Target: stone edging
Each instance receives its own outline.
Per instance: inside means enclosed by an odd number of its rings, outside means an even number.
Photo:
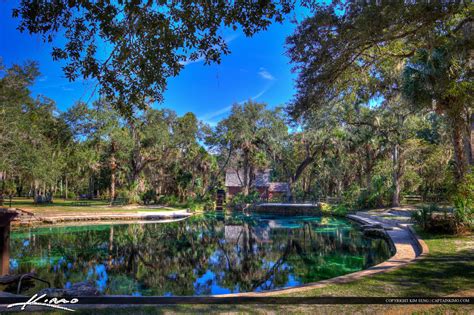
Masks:
[[[410,232],[411,233],[413,238],[415,239],[420,251],[420,254],[414,259],[417,260],[421,259],[425,257],[426,257],[429,252],[429,248],[424,240],[419,237],[419,236],[414,229],[412,225],[406,225],[406,227]]]
[[[146,221],[169,220],[176,220],[188,218],[196,213],[192,213],[184,212],[187,210],[181,210],[171,211],[168,213],[154,213],[151,211],[147,212],[127,213],[117,213],[113,214],[109,213],[102,214],[94,213],[87,216],[81,215],[55,216],[38,216],[31,212],[18,208],[12,208],[8,210],[13,210],[20,214],[17,219],[11,222],[11,226],[41,226],[62,223],[66,224],[68,223],[91,222],[89,223],[108,221]]]
[[[428,248],[426,244],[416,233],[411,226],[397,226],[391,230],[386,231],[392,242],[396,251],[394,255],[386,261],[367,269],[333,278],[312,283],[305,284],[294,287],[271,290],[263,292],[248,292],[229,294],[210,295],[214,297],[230,297],[247,296],[251,297],[266,296],[273,296],[283,294],[292,294],[320,288],[324,287],[328,285],[337,284],[349,283],[364,277],[397,269],[424,257],[428,252]],[[353,215],[349,218],[361,224],[373,224],[369,221],[376,221],[375,219],[368,221],[368,218]],[[417,256],[415,246],[419,248],[420,253]],[[406,243],[408,239],[409,244]]]
[[[416,232],[411,224],[403,223],[401,223],[395,220],[377,217],[374,219],[374,216],[369,215],[363,212],[357,212],[357,215],[361,217],[379,221],[386,224],[390,225],[394,225],[400,228],[407,229],[410,233],[415,241],[419,251],[419,255],[417,255],[416,260],[420,259],[424,257],[429,253],[429,249],[424,240],[420,238],[418,234]]]

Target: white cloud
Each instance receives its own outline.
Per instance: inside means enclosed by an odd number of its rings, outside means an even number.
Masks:
[[[254,100],[262,96],[268,89],[269,88],[265,88],[265,89],[261,91],[250,99]]]
[[[230,43],[239,37],[241,35],[237,34],[232,34],[224,39],[227,45],[228,44]]]
[[[207,113],[200,117],[199,118],[200,120],[207,121],[212,120],[212,119],[217,117],[230,111],[232,107],[232,105],[225,107],[215,111]]]
[[[231,111],[233,105],[229,105],[231,106],[227,106],[215,111],[207,113],[199,117],[199,120],[203,121],[208,124],[212,126],[216,126],[218,122],[213,120],[216,118]],[[250,100],[255,100],[257,99],[267,92],[270,87],[271,84],[270,84],[258,93],[250,98]],[[247,99],[238,102],[238,104],[242,104],[249,100]]]
[[[266,80],[271,80],[269,81],[275,80],[275,77],[269,72],[265,69],[266,68],[261,67],[259,72],[258,73],[260,76],[261,77]]]
[[[196,63],[204,61],[204,57],[202,56],[194,60],[188,59],[184,61],[180,61],[179,63],[184,66],[194,63]]]

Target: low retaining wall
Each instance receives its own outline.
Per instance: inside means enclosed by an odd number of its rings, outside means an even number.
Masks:
[[[265,213],[265,212],[278,214],[283,215],[308,214],[321,214],[321,209],[319,204],[300,204],[278,203],[262,203],[264,204],[259,204],[252,208],[251,212]]]
[[[61,215],[39,216],[20,209],[15,210],[21,214],[18,216],[16,220],[12,221],[12,226],[25,226],[48,225],[60,223],[71,223],[91,222],[130,221],[155,221],[168,220],[183,219],[193,215],[193,213],[189,213],[184,210],[165,212],[119,213],[114,214],[108,213],[92,213],[85,215],[84,214],[78,215]],[[21,213],[22,211],[26,213]]]

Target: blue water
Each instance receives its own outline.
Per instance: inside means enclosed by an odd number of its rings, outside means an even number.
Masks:
[[[365,237],[355,224],[345,219],[315,216],[242,215],[236,214],[226,216],[211,213],[206,215],[194,216],[184,221],[169,223],[154,223],[20,229],[12,231],[10,265],[11,273],[22,273],[34,271],[42,278],[51,282],[54,287],[70,287],[73,283],[88,281],[104,294],[122,294],[138,296],[162,296],[201,295],[259,291],[293,286],[334,277],[368,268],[391,257],[390,247],[385,240]],[[25,294],[38,292],[40,285],[25,289]]]

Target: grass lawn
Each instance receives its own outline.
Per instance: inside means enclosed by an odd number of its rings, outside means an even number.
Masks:
[[[346,284],[332,285],[298,294],[300,296],[395,296],[399,297],[420,296],[444,296],[460,291],[474,289],[474,235],[456,237],[452,236],[436,235],[418,232],[420,236],[428,245],[430,252],[427,257],[400,269],[366,278]]]
[[[89,203],[89,206],[79,206],[75,204],[77,200],[54,199],[52,204],[35,204],[31,198],[13,198],[11,203],[13,208],[18,208],[32,212],[38,215],[55,215],[53,216],[64,214],[70,215],[71,214],[79,214],[83,212],[90,213],[127,213],[149,211],[167,211],[180,210],[184,208],[163,207],[157,208],[134,208],[115,206],[117,207],[110,207],[108,201],[98,200],[83,200]],[[6,199],[3,206],[9,206],[10,204],[8,199]]]
[[[334,285],[295,294],[292,296],[349,296],[370,297],[374,296],[389,297],[438,297],[450,295],[455,296],[474,297],[474,235],[456,237],[450,236],[428,234],[420,232],[420,236],[424,239],[430,250],[427,257],[400,269],[359,280],[351,283]],[[194,305],[179,305],[158,307],[149,306],[143,307],[122,307],[118,309],[107,309],[86,311],[82,310],[76,313],[87,314],[161,314],[184,313],[217,313],[286,314],[290,313],[301,314],[350,314],[354,313],[363,314],[474,314],[474,305],[304,305]]]

